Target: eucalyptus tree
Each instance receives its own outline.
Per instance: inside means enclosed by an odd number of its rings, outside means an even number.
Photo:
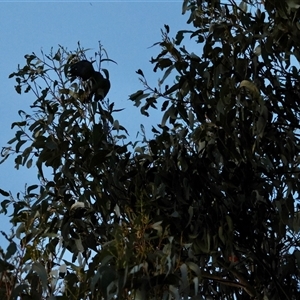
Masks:
[[[39,185],[31,186],[17,200],[1,189],[6,199],[1,203],[4,214],[13,206],[11,221],[15,229],[7,251],[2,253],[2,291],[11,297],[21,296],[27,299],[138,299],[299,299],[299,244],[299,110],[300,98],[298,65],[300,44],[298,7],[283,1],[245,2],[196,1],[184,0],[182,10],[188,17],[189,29],[183,29],[172,36],[170,27],[165,24],[161,40],[154,45],[160,48],[158,55],[150,60],[161,77],[157,87],[148,86],[147,77],[142,70],[136,71],[143,86],[129,97],[144,115],[150,116],[156,108],[162,111],[161,124],[153,124],[151,138],[146,138],[138,145],[133,141],[127,142],[125,129],[115,118],[114,104],[107,101],[92,101],[90,86],[79,79],[72,81],[68,75],[73,59],[86,60],[85,51],[80,48],[72,54],[63,48],[47,56],[27,55],[25,66],[12,74],[16,81],[16,92],[33,92],[36,97],[31,113],[19,112],[23,120],[12,124],[17,133],[2,152],[4,159],[14,154],[16,166],[36,167],[40,177]],[[11,290],[3,289],[4,282],[11,282]],[[105,58],[100,53],[95,59],[101,63]],[[72,253],[72,259],[66,259],[66,250]],[[13,264],[15,258],[20,264]]]

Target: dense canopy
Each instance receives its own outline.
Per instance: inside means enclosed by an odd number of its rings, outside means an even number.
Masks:
[[[151,61],[160,79],[157,87],[148,86],[146,73],[136,70],[142,84],[141,89],[128,97],[150,121],[154,110],[162,111],[161,123],[152,125],[152,136],[147,139],[142,125],[143,142],[128,141],[126,129],[115,118],[118,112],[113,100],[93,101],[91,87],[83,80],[68,76],[71,66],[70,59],[87,60],[86,51],[80,47],[72,53],[61,47],[48,55],[27,54],[25,65],[9,76],[15,79],[17,93],[32,93],[36,98],[29,112],[19,111],[21,120],[12,124],[16,134],[2,150],[3,162],[12,155],[17,167],[37,168],[40,181],[15,198],[2,187],[2,214],[12,210],[13,234],[4,234],[10,243],[8,248],[0,252],[0,299],[83,299],[300,299],[299,279],[300,257],[299,233],[300,225],[299,202],[299,128],[300,91],[299,86],[300,34],[298,7],[281,0],[249,1],[205,1],[183,0],[183,12],[194,29],[179,31],[173,35],[168,25],[163,26],[161,41],[154,45],[161,50]],[[94,59],[99,63],[108,60],[101,46]]]

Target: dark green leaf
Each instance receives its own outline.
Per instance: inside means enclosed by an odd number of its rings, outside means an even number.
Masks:
[[[6,197],[10,196],[9,195],[9,193],[1,189],[0,190],[0,194]]]
[[[8,247],[7,250],[5,259],[6,257],[7,261],[9,259],[15,254],[17,250],[17,246],[16,246],[15,242],[11,242]]]

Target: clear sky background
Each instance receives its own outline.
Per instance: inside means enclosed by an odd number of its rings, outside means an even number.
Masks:
[[[141,68],[151,86],[156,86],[158,79],[162,77],[161,73],[153,73],[153,65],[148,61],[161,52],[159,46],[151,47],[155,43],[161,41],[161,30],[165,24],[169,25],[171,31],[170,35],[175,37],[177,30],[190,29],[191,25],[185,24],[189,16],[181,14],[182,0],[164,1],[108,1],[88,1],[13,1],[0,3],[0,55],[1,65],[0,75],[1,89],[0,110],[1,114],[0,123],[0,147],[5,146],[7,141],[14,137],[14,132],[10,128],[12,122],[20,120],[18,113],[20,109],[30,113],[30,105],[35,99],[33,94],[17,94],[14,89],[15,79],[8,79],[9,74],[17,70],[17,65],[24,66],[25,62],[24,55],[34,52],[39,56],[41,48],[48,55],[52,46],[56,50],[59,44],[71,50],[75,50],[79,41],[82,47],[94,49],[87,54],[93,55],[98,49],[98,41],[100,41],[108,53],[110,58],[119,64],[105,64],[101,67],[109,69],[112,88],[108,95],[110,102],[115,102],[115,108],[125,108],[125,111],[113,116],[129,131],[130,140],[134,141],[142,123],[149,133],[152,126],[160,122],[160,112],[151,111],[150,118],[140,115],[140,108],[136,108],[128,98],[129,95],[143,88],[135,71]],[[12,192],[14,196],[19,192],[24,191],[25,182],[29,185],[38,183],[36,168],[28,169],[24,167],[19,170],[14,169],[14,158],[10,157],[4,164],[0,165],[0,188]],[[6,231],[10,228],[7,218],[0,214],[1,222],[1,230]],[[5,199],[0,194],[0,202]],[[3,241],[0,235],[0,247]],[[189,42],[187,38],[185,45]]]

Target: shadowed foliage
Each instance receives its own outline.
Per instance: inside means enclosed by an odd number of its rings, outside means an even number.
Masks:
[[[137,71],[144,88],[128,97],[149,118],[156,108],[162,111],[161,123],[152,125],[152,137],[147,139],[142,126],[143,142],[128,142],[126,129],[114,118],[118,111],[110,101],[92,102],[93,88],[86,82],[68,76],[72,59],[87,61],[85,50],[80,47],[73,54],[61,47],[49,55],[27,55],[25,66],[12,74],[16,81],[16,92],[32,92],[35,97],[31,113],[19,112],[22,120],[11,125],[16,131],[15,136],[2,151],[3,161],[13,154],[17,166],[37,167],[40,181],[15,198],[3,190],[2,213],[11,211],[12,235],[2,233],[9,242],[8,250],[0,252],[0,293],[4,299],[54,299],[300,299],[299,274],[300,260],[299,233],[300,225],[299,202],[299,109],[300,101],[299,78],[300,42],[298,9],[283,1],[245,2],[196,1],[184,0],[182,9],[192,29],[179,31],[172,37],[169,26],[165,25],[161,41],[155,44],[161,51],[150,60],[161,77],[157,87],[150,87],[142,70]],[[101,64],[105,60],[101,46],[94,60]]]

